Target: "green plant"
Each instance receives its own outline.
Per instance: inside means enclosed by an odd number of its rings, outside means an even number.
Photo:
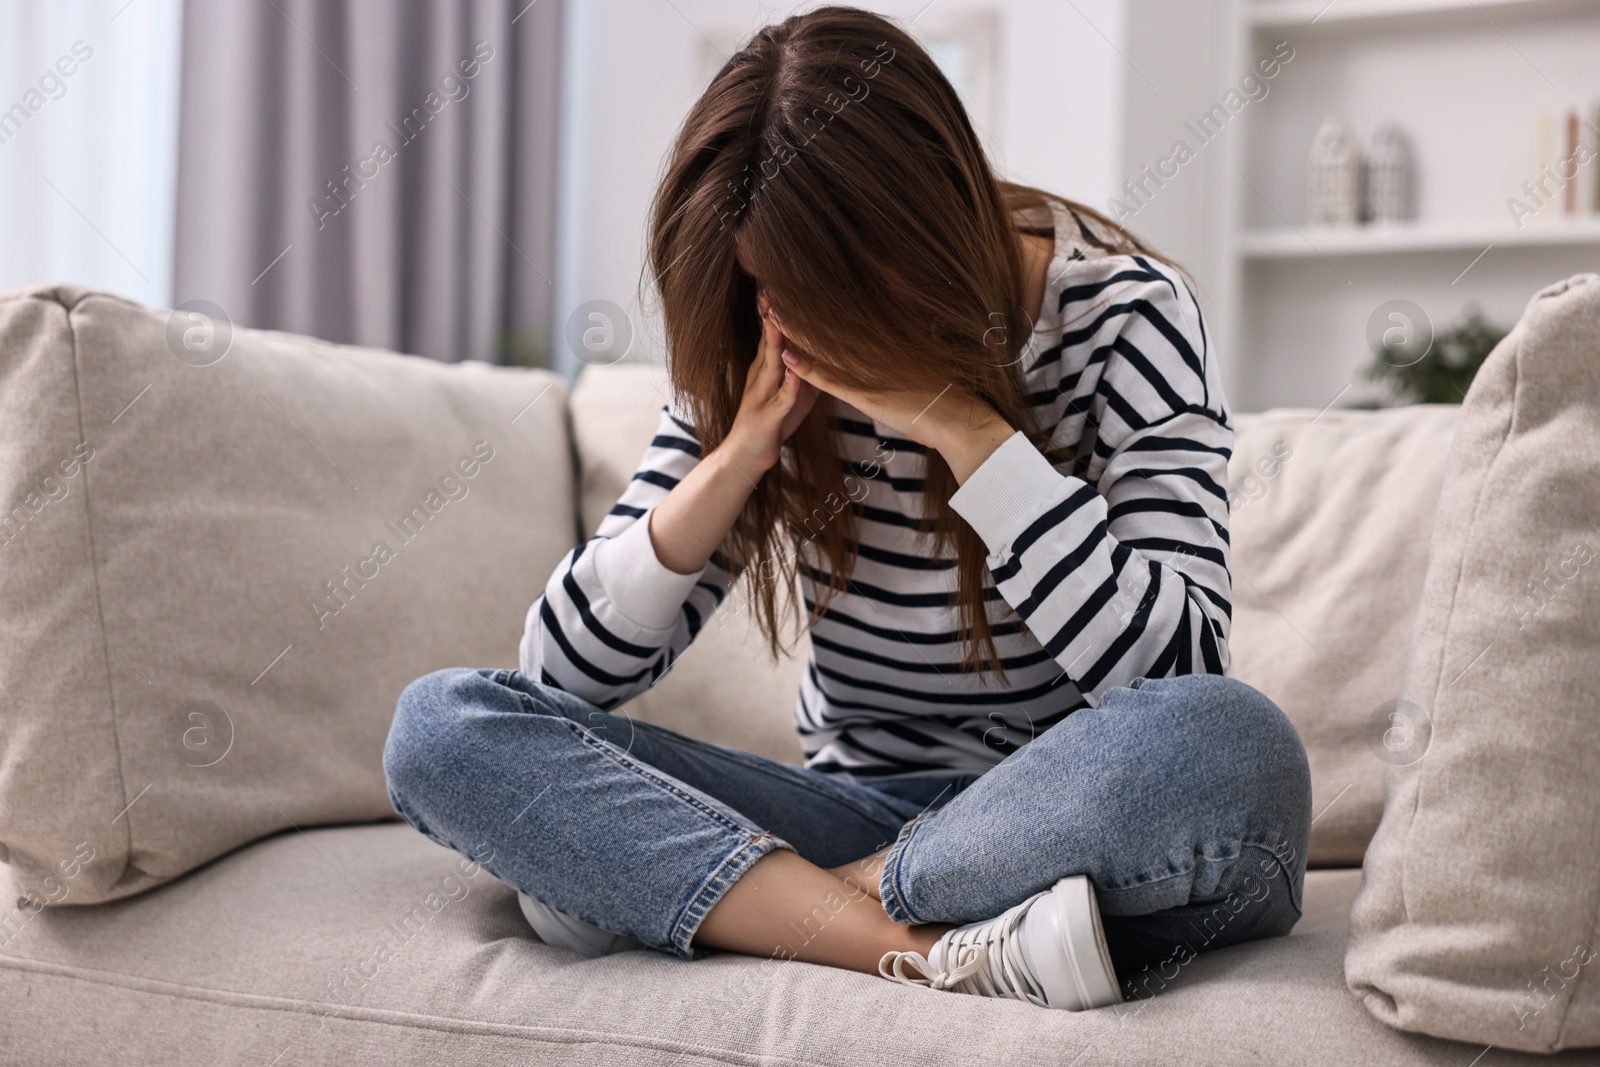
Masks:
[[[1400,403],[1460,403],[1477,371],[1493,349],[1506,335],[1507,331],[1487,321],[1476,307],[1469,307],[1462,321],[1435,336],[1432,344],[1422,357],[1412,362],[1399,353],[1399,345],[1374,350],[1375,359],[1363,374],[1367,379],[1385,382]]]
[[[548,345],[539,332],[532,330],[513,333],[505,333],[500,336],[500,353],[502,361],[505,365],[542,369],[550,369]]]

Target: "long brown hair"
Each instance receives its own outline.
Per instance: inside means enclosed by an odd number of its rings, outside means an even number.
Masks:
[[[1015,211],[1044,205],[1050,193],[997,180],[955,90],[925,51],[891,21],[857,9],[825,6],[764,28],[722,67],[684,121],[652,208],[648,272],[659,292],[672,388],[685,402],[706,452],[726,439],[760,338],[756,277],[780,314],[785,335],[841,380],[864,390],[963,390],[984,401],[1056,462],[1068,454],[1053,445],[1024,392],[1017,360],[1033,329]],[[857,542],[855,515],[837,503],[850,498],[832,399],[824,394],[785,446],[786,459],[763,476],[719,551],[719,562],[747,577],[757,619],[775,656],[781,648],[778,586],[792,590],[803,536],[832,580],[815,606],[818,615],[854,569]],[[1003,682],[985,599],[987,548],[948,504],[957,482],[941,456],[927,451],[922,511],[932,553],[957,558],[957,626],[965,641],[964,670],[990,670]],[[1102,214],[1056,197],[1087,219],[1112,251],[1150,251]],[[818,510],[830,517],[817,533],[801,534]]]

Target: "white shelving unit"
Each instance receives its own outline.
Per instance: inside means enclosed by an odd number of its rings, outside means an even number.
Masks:
[[[1419,303],[1439,329],[1455,324],[1472,304],[1500,325],[1512,326],[1530,296],[1544,285],[1581,270],[1600,271],[1600,216],[1591,207],[1599,160],[1580,169],[1580,214],[1566,217],[1558,208],[1516,224],[1506,202],[1538,175],[1538,116],[1549,115],[1558,155],[1565,155],[1565,115],[1572,108],[1589,121],[1600,98],[1600,0],[1232,0],[1230,29],[1214,43],[1206,77],[1218,98],[1282,40],[1295,49],[1262,98],[1249,101],[1210,144],[1203,229],[1203,269],[1219,343],[1225,347],[1229,395],[1238,411],[1285,405],[1317,407],[1361,393],[1350,389],[1371,357],[1365,346],[1366,320],[1379,305],[1399,297]],[[1317,124],[1328,114],[1345,118],[1363,141],[1377,121],[1396,121],[1411,141],[1417,187],[1417,220],[1385,226],[1316,229],[1305,224],[1305,160]],[[1212,105],[1190,94],[1181,111],[1174,104],[1171,125]]]
[[[1554,10],[1564,13],[1581,12],[1587,5],[1581,0],[1479,0],[1475,3],[1464,0],[1253,0],[1248,0],[1243,15],[1246,22],[1258,28],[1287,29],[1322,24],[1395,23],[1408,20],[1420,20],[1437,27],[1443,19],[1458,18],[1478,19],[1547,14]]]
[[[1502,248],[1535,248],[1600,244],[1600,219],[1580,218],[1567,221],[1531,222],[1521,229],[1504,226],[1397,224],[1356,228],[1296,227],[1259,228],[1244,232],[1240,242],[1240,254],[1248,261],[1301,258],[1315,256],[1347,256],[1460,251]]]

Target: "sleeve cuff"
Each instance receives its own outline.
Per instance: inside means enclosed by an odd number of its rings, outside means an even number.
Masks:
[[[992,554],[1007,557],[1011,543],[1043,512],[1066,496],[1068,477],[1055,469],[1022,432],[1018,431],[1001,444],[968,478],[949,499],[950,506],[980,535]]]
[[[649,521],[653,507],[615,537],[602,539],[595,546],[595,575],[605,595],[619,613],[636,625],[649,630],[667,630],[674,625],[681,609],[705,569],[689,574],[680,574],[669,569],[657,557],[649,531]]]

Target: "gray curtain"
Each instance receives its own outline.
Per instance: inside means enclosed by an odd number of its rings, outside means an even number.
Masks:
[[[553,300],[561,0],[187,0],[184,10],[174,301],[210,300],[236,324],[278,329],[449,360],[532,362],[548,350]]]

